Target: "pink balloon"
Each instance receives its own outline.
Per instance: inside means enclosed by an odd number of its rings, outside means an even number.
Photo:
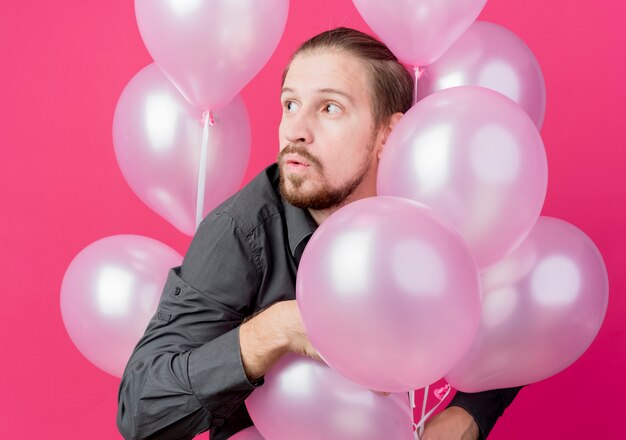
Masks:
[[[156,240],[136,235],[117,235],[98,240],[84,249],[72,260],[63,278],[60,301],[63,321],[70,337],[80,352],[91,362],[104,371],[117,377],[121,377],[126,364],[135,346],[143,334],[150,319],[155,312],[163,289],[169,268],[180,265],[182,256],[169,247]]]
[[[352,0],[355,6],[365,21],[371,28],[394,53],[402,61],[413,66],[424,66],[432,63],[448,49],[468,28],[478,16],[487,0],[390,0],[386,1],[374,0]]]
[[[516,251],[483,274],[482,279],[484,298],[481,324],[471,349],[445,377],[457,389],[469,392],[522,385],[542,380],[561,371],[578,359],[593,341],[602,324],[608,304],[608,277],[602,258],[594,243],[581,231],[569,223],[553,218],[541,217],[528,237]]]
[[[401,440],[413,440],[413,435],[411,410],[406,393],[388,396],[383,396],[354,384],[321,362],[291,354],[282,358],[265,377],[265,384],[254,391],[246,401],[246,405],[254,424],[266,440],[378,440],[382,439]]]
[[[457,87],[438,92],[420,101],[406,113],[390,134],[379,165],[377,185],[378,194],[406,197],[431,207],[446,217],[454,224],[470,245],[481,271],[514,250],[530,232],[541,211],[547,188],[547,159],[541,138],[535,125],[522,108],[500,93],[480,87]]]
[[[113,140],[118,163],[126,180],[135,193],[152,209],[185,234],[191,235],[195,234],[198,184],[198,172],[203,130],[202,113],[186,101],[162,73],[154,63],[144,68],[129,82],[119,99],[113,121]],[[246,170],[250,152],[250,124],[244,102],[238,97],[227,106],[215,113],[215,125],[209,127],[204,204],[204,215],[238,190]]]
[[[240,91],[260,70],[271,56],[281,37],[285,26],[288,12],[289,0],[240,1],[226,0],[135,0],[135,8],[138,26],[145,45],[158,65],[190,103],[199,109],[214,110],[222,107],[232,100]]]
[[[480,86],[495,90],[511,98],[527,112],[537,127],[541,128],[544,119],[546,100],[546,90],[543,75],[538,62],[530,49],[516,34],[499,25],[486,22],[476,22],[436,61],[427,67],[418,81],[418,98],[420,99],[437,91],[458,86]]]
[[[375,197],[354,202],[333,214],[316,231],[306,248],[299,267],[296,286],[297,300],[308,335],[312,343],[328,364],[349,379],[367,388],[382,391],[400,392],[421,388],[441,378],[460,358],[470,346],[480,319],[481,300],[478,271],[467,244],[450,224],[429,208],[409,200],[395,197]]]
[[[253,426],[240,431],[228,439],[232,440],[265,440],[254,426]]]

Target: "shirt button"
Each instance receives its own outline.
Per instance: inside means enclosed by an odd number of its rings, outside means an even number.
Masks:
[[[181,288],[177,286],[174,290],[174,295],[179,295],[181,291]]]

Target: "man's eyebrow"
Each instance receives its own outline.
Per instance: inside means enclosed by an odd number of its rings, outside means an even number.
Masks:
[[[318,92],[323,93],[336,94],[342,96],[352,103],[354,101],[353,100],[352,96],[340,90],[331,88],[323,88],[317,90]]]
[[[348,100],[349,102],[353,103],[353,99],[352,96],[340,90],[332,88],[322,88],[320,89],[316,89],[315,92],[319,93],[334,94],[342,96]],[[285,93],[295,93],[293,89],[288,87],[283,87],[281,90],[281,96]]]

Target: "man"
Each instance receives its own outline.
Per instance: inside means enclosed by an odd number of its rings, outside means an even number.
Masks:
[[[208,215],[201,224],[181,266],[171,270],[158,309],[129,362],[120,385],[118,427],[126,439],[187,439],[210,428],[212,440],[223,440],[252,424],[243,402],[252,391],[263,384],[263,376],[284,353],[293,352],[320,359],[307,338],[295,301],[295,278],[302,251],[318,225],[339,208],[359,199],[375,195],[377,166],[387,138],[394,125],[412,105],[413,78],[382,43],[358,31],[342,28],[325,32],[304,43],[294,55],[283,76],[281,96],[283,114],[279,129],[280,148],[277,163],[267,168],[247,186]],[[428,424],[423,439],[476,439],[486,436],[501,413],[512,400],[518,389],[471,394],[458,393],[451,405]]]

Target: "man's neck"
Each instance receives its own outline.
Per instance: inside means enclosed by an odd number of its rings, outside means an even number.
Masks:
[[[316,210],[308,209],[309,212],[311,216],[315,222],[318,226],[322,224],[328,217],[342,207],[343,205],[341,206],[327,209],[323,210]]]
[[[366,198],[376,196],[376,192],[375,181],[374,184],[370,183],[365,185],[358,189],[338,205],[328,209],[318,210],[308,209],[311,216],[319,227],[328,217],[340,209],[355,201]]]

